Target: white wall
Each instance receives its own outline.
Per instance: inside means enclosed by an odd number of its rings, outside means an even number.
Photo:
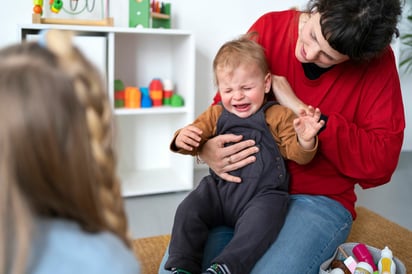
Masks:
[[[196,40],[196,115],[206,108],[210,103],[215,91],[212,79],[211,66],[214,55],[222,43],[247,31],[248,27],[262,14],[269,11],[286,9],[295,6],[300,8],[305,6],[306,0],[277,1],[269,0],[252,1],[248,0],[178,0],[169,0],[172,4],[172,27],[189,30],[194,33]],[[10,1],[5,5],[5,0],[1,0],[4,8],[0,9],[0,17],[3,21],[0,25],[0,47],[18,41],[17,32],[17,25],[31,23],[32,1],[26,1],[20,0]],[[405,107],[405,111],[407,115],[407,126],[404,146],[404,150],[412,150],[412,106],[412,76],[401,75]],[[115,26],[128,27],[128,1],[124,0],[111,1],[110,17],[114,17]],[[48,1],[44,0],[46,9]],[[68,4],[69,1],[62,1]],[[96,4],[101,2],[96,0]],[[83,0],[78,3],[87,1]]]
[[[403,96],[404,105],[406,118],[406,125],[404,141],[402,150],[405,151],[412,151],[412,77],[412,73],[408,75],[401,73],[401,84]]]
[[[400,76],[401,80],[401,84],[403,96],[405,112],[406,116],[406,125],[404,142],[403,147],[403,151],[412,151],[412,71],[408,74],[404,73],[401,68]],[[412,24],[406,20],[406,16],[412,14],[412,0],[407,0],[405,5],[401,22],[400,27],[401,36],[403,32],[408,33],[412,33]],[[400,54],[405,45],[400,44]]]

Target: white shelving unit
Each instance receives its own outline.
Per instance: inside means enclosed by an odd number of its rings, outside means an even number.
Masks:
[[[76,33],[76,42],[81,49],[101,70],[106,77],[110,101],[114,102],[114,79],[121,79],[126,86],[148,86],[152,78],[171,79],[174,84],[174,91],[183,97],[185,103],[183,107],[158,107],[139,109],[114,109],[117,128],[117,143],[119,159],[118,172],[122,181],[123,196],[131,196],[190,190],[193,186],[193,161],[191,157],[175,154],[169,151],[169,144],[175,130],[191,122],[194,118],[195,62],[195,45],[194,36],[189,32],[181,30],[159,29],[135,29],[127,28],[34,24],[19,26],[21,40],[31,39],[37,35],[40,30],[53,28],[58,29],[71,30]]]

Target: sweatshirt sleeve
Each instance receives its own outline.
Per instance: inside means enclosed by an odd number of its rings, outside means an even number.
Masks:
[[[293,126],[293,121],[297,116],[289,109],[283,106],[279,105],[275,105],[267,109],[266,113],[266,120],[273,136],[277,144],[282,155],[286,159],[291,160],[301,165],[309,163],[314,157],[317,151],[318,143],[317,136],[314,148],[310,150],[306,150],[300,145],[298,141],[296,132]]]
[[[214,105],[208,107],[205,111],[196,118],[194,122],[189,125],[195,126],[203,131],[199,147],[195,148],[191,151],[186,150],[177,148],[175,144],[176,139],[181,130],[181,129],[176,131],[172,140],[170,144],[170,149],[171,151],[183,154],[189,154],[193,156],[197,155],[199,150],[202,148],[203,144],[215,135],[216,131],[216,125],[219,117],[222,111],[222,105]]]
[[[348,120],[346,111],[325,113],[328,117],[328,123],[326,129],[319,135],[322,155],[343,175],[352,178],[364,188],[374,187],[389,182],[398,162],[404,135],[405,122],[403,105],[399,79],[391,51],[387,51],[379,60],[374,62],[364,76],[365,80],[362,84],[360,98],[348,102],[346,109],[350,108],[354,117]]]

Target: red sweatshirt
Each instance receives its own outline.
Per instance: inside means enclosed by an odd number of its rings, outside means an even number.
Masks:
[[[258,41],[266,50],[267,57],[273,74],[286,77],[297,96],[305,103],[319,108],[328,117],[327,128],[319,134],[319,152],[309,165],[300,165],[288,160],[288,167],[291,174],[291,182],[290,193],[295,194],[325,195],[339,202],[352,213],[353,218],[357,217],[353,206],[356,200],[354,189],[355,184],[360,184],[364,189],[388,183],[397,165],[402,144],[405,125],[404,112],[399,79],[392,50],[389,46],[380,58],[360,64],[349,61],[336,65],[315,80],[310,80],[305,76],[302,65],[295,57],[295,48],[298,35],[298,21],[300,12],[292,10],[280,12],[272,12],[264,15],[255,22],[249,30],[259,32]],[[220,100],[217,94],[215,102]]]

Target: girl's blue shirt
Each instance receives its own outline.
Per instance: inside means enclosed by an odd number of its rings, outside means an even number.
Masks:
[[[101,274],[105,273],[128,274],[140,274],[140,266],[132,250],[127,247],[122,240],[110,232],[106,232],[92,233],[82,230],[78,224],[72,221],[60,219],[40,219],[37,223],[35,234],[32,247],[29,268],[27,273],[36,274],[83,274]]]

